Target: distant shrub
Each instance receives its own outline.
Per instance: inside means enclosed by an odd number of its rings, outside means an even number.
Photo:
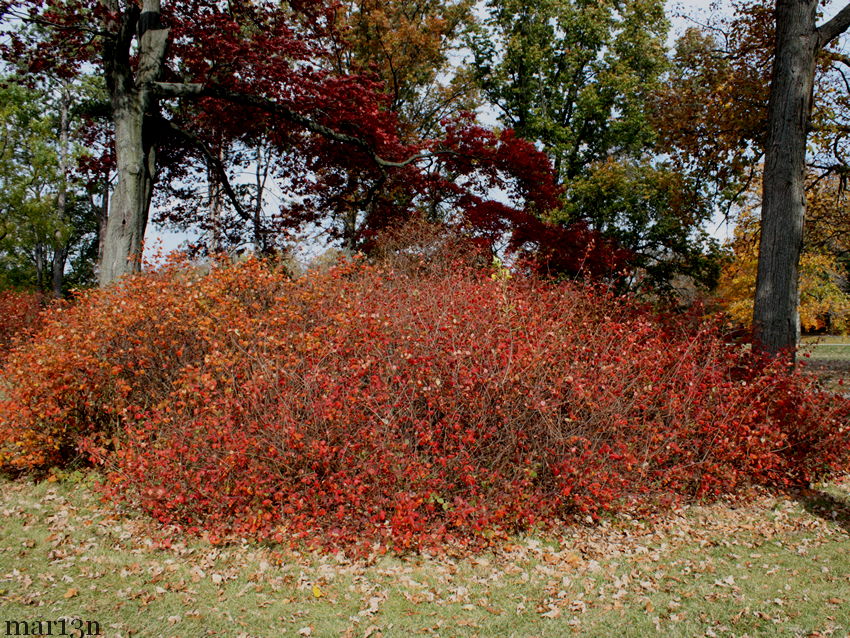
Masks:
[[[29,348],[14,353],[3,374],[8,398],[0,404],[0,446],[6,471],[38,470],[70,460],[82,442],[107,471],[106,493],[189,531],[280,540],[298,538],[330,548],[379,544],[403,548],[452,542],[482,543],[492,536],[567,519],[715,497],[747,484],[800,485],[847,466],[850,402],[814,389],[807,378],[777,365],[753,361],[745,348],[724,342],[719,325],[662,318],[587,284],[548,283],[463,267],[393,271],[352,262],[293,281],[260,261],[251,260],[202,275],[175,268],[133,278],[112,289],[92,292],[73,307],[58,310]]]

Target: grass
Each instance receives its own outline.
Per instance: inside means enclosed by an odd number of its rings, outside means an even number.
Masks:
[[[182,540],[164,549],[164,532],[143,519],[118,513],[98,501],[90,475],[73,473],[54,483],[2,482],[0,498],[0,628],[8,621],[75,617],[97,621],[104,636],[242,636],[488,636],[529,638],[535,636],[848,636],[850,628],[850,480],[792,498],[759,494],[753,500],[689,508],[654,521],[615,519],[596,526],[568,529],[559,537],[517,539],[489,554],[470,557],[434,556],[376,556],[360,561],[248,544],[219,548],[200,539]]]
[[[850,336],[825,335],[827,336],[804,336],[801,341],[798,360],[804,362],[807,369],[818,377],[823,388],[829,391],[846,394],[850,391]]]
[[[850,361],[850,337],[846,336],[828,335],[823,336],[806,336],[801,338],[800,351],[804,353],[809,353],[811,360],[831,360]]]

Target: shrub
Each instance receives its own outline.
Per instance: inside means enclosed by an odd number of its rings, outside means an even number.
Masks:
[[[5,372],[9,398],[0,405],[0,439],[7,469],[34,469],[68,461],[84,437],[89,451],[107,467],[106,493],[189,531],[279,540],[298,538],[330,548],[373,545],[417,548],[446,542],[481,543],[494,535],[567,519],[595,518],[609,510],[646,509],[673,502],[716,497],[746,484],[801,485],[847,465],[849,401],[815,390],[805,376],[768,362],[754,362],[744,347],[724,342],[719,325],[708,321],[697,325],[661,318],[590,285],[490,276],[469,268],[391,271],[354,262],[293,281],[255,260],[202,274],[173,269],[130,279],[112,290],[95,292],[50,320],[35,343],[16,354]]]
[[[226,333],[246,324],[249,315],[264,303],[264,294],[270,295],[284,276],[253,261],[238,268],[217,270],[211,278],[176,261],[158,272],[124,280],[121,284],[105,290],[91,290],[81,293],[73,304],[59,304],[51,309],[36,340],[10,354],[0,375],[0,394],[8,397],[0,403],[0,467],[7,472],[40,471],[79,460],[78,447],[82,437],[92,436],[103,445],[109,444],[134,414],[168,398],[184,369],[202,365],[208,352],[218,346],[222,331]],[[239,288],[250,281],[257,291]]]
[[[45,300],[43,295],[39,292],[25,291],[3,290],[0,294],[0,364],[4,360],[10,350],[18,343],[32,335],[40,327],[40,313]]]

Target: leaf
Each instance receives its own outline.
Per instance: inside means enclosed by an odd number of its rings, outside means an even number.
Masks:
[[[562,612],[560,608],[555,606],[551,606],[553,607],[548,611],[540,614],[543,618],[556,619],[560,617]]]
[[[69,599],[75,597],[79,594],[79,590],[76,588],[69,588],[65,593],[63,596],[65,599]]]

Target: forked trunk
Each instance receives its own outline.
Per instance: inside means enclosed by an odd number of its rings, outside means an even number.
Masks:
[[[103,249],[99,275],[100,286],[105,286],[123,275],[140,270],[144,238],[156,171],[156,140],[150,124],[157,114],[156,101],[150,91],[150,84],[157,79],[163,64],[169,31],[160,25],[160,0],[144,0],[141,13],[134,4],[122,15],[120,24],[110,24],[110,35],[105,38],[104,61],[111,101],[115,138],[117,183],[109,204],[109,213],[103,237]],[[138,40],[138,67],[132,72],[130,49],[134,38]],[[117,0],[103,0],[115,16]]]

